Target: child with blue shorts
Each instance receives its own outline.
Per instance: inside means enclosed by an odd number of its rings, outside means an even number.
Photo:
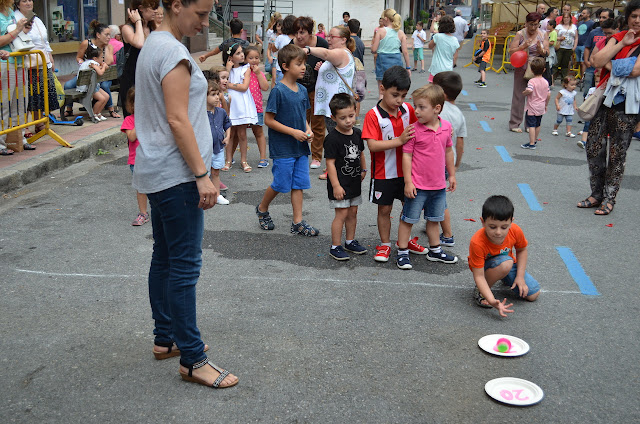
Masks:
[[[302,218],[303,190],[311,188],[308,158],[310,151],[308,143],[312,140],[313,133],[306,119],[306,112],[310,107],[307,90],[296,81],[304,76],[306,69],[306,52],[301,48],[290,43],[278,51],[278,62],[284,74],[283,79],[271,90],[265,112],[264,121],[268,128],[270,157],[273,162],[272,170],[273,182],[266,190],[262,200],[255,210],[259,220],[260,227],[264,230],[273,230],[275,227],[268,210],[270,204],[278,194],[291,192],[291,201],[293,212],[292,233],[308,236],[317,236],[320,231],[305,222]]]
[[[230,134],[231,122],[225,110],[221,106],[221,96],[219,84],[212,80],[208,80],[207,105],[207,112],[213,139],[213,149],[210,178],[219,193],[221,189],[220,171],[225,165],[225,154],[224,147],[229,142]],[[227,205],[231,202],[220,193],[215,204]]]
[[[508,197],[496,195],[488,198],[483,205],[481,222],[484,226],[472,236],[470,243],[468,261],[476,286],[474,290],[474,299],[478,306],[486,308],[496,307],[502,317],[506,317],[506,313],[512,313],[514,309],[509,309],[513,304],[506,304],[506,298],[501,302],[494,297],[491,288],[497,281],[501,280],[511,288],[516,295],[529,301],[535,301],[540,293],[540,287],[538,283],[526,270],[528,255],[527,247],[528,243],[521,228],[513,222],[514,206]]]
[[[452,128],[450,123],[439,118],[445,101],[444,89],[437,85],[430,84],[415,90],[412,95],[414,100],[415,112],[418,121],[414,124],[415,136],[403,146],[402,165],[404,180],[404,190],[405,200],[398,231],[398,254],[396,262],[399,269],[412,269],[408,247],[412,226],[419,222],[422,210],[427,221],[426,225],[429,246],[426,258],[430,261],[435,261],[451,264],[458,262],[458,257],[446,253],[441,249],[439,234],[440,222],[444,220],[446,200],[445,167],[449,174],[449,191],[454,191],[457,185],[456,181],[452,143]]]

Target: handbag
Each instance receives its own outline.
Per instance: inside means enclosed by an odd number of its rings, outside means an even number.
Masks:
[[[19,33],[13,40],[10,44],[11,50],[14,52],[22,52],[31,50],[35,48],[35,46],[31,39],[29,35],[24,33],[25,32],[21,31]],[[16,29],[16,24],[12,24],[7,26],[7,33],[8,33]]]
[[[577,111],[579,116],[585,121],[591,121],[595,116],[598,110],[604,101],[605,86],[604,84],[599,87],[578,107]]]

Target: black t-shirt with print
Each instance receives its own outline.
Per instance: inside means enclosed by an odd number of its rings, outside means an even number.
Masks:
[[[364,143],[362,139],[362,133],[360,129],[353,127],[353,135],[346,135],[339,132],[335,129],[330,132],[325,138],[324,143],[325,159],[335,159],[335,165],[339,182],[345,191],[345,195],[344,199],[349,199],[357,197],[361,195],[361,155],[364,150]],[[327,184],[328,196],[330,200],[336,200],[333,193],[333,187],[329,178]]]

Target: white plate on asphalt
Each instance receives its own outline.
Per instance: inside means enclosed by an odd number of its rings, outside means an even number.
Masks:
[[[478,346],[485,351],[498,356],[513,357],[524,355],[528,352],[530,348],[527,342],[519,338],[510,335],[496,334],[492,334],[482,337],[478,342]],[[505,338],[509,340],[511,344],[511,346],[509,350],[505,352],[500,352],[497,347],[497,343],[500,338]]]
[[[518,406],[530,406],[538,403],[544,398],[544,392],[539,386],[529,381],[523,379],[512,377],[502,377],[491,380],[485,384],[485,390],[488,395],[497,401],[511,405]]]

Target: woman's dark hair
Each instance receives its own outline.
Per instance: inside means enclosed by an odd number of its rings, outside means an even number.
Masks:
[[[85,51],[85,60],[90,60],[96,58],[100,56],[101,52],[98,48],[91,46],[93,45],[88,45],[86,50]]]
[[[132,0],[129,7],[132,11],[135,9],[139,11],[140,8],[148,8],[154,10],[158,8],[160,4],[160,0]],[[154,20],[150,20],[150,21],[146,23],[148,28],[152,31],[156,29],[156,25]],[[163,6],[166,2],[168,4],[164,8],[166,12],[171,5],[172,1],[163,0]],[[191,3],[196,1],[194,0],[182,0],[182,4],[186,6],[185,2],[186,3]],[[127,17],[126,22],[130,24],[135,27],[135,24]]]
[[[549,7],[549,8],[544,16],[546,18],[548,18],[551,14],[554,11],[558,12],[558,9],[554,7]]]
[[[445,15],[440,19],[438,28],[438,32],[440,33],[451,34],[455,32],[455,25],[452,17],[447,15]]]
[[[104,30],[108,29],[108,26],[99,22],[98,20],[92,20],[89,25],[90,31],[91,29],[92,38],[96,38],[98,34],[103,34]]]
[[[495,195],[488,198],[484,203],[482,209],[482,216],[483,220],[490,218],[500,221],[506,221],[513,218],[514,210],[514,206],[508,197],[500,195]]]
[[[296,33],[300,30],[306,30],[309,34],[313,34],[314,24],[314,20],[310,17],[302,16],[295,19],[293,26],[294,33]]]
[[[295,34],[294,25],[295,19],[296,21],[296,16],[292,15],[287,15],[283,20],[282,29],[282,33],[286,35],[291,35]]]
[[[640,9],[640,0],[632,0],[632,1],[628,3],[625,9],[625,24],[629,25],[628,24],[629,18],[630,20],[631,15],[635,10]]]
[[[534,12],[530,12],[532,13],[527,14],[525,20],[527,22],[533,22],[542,20],[542,16],[538,13]]]
[[[237,50],[242,48],[241,44],[239,43],[235,43],[227,45],[224,46],[224,50],[222,51],[223,59],[223,63],[226,64],[229,58],[230,57],[234,55],[237,51]]]
[[[127,94],[125,108],[129,114],[133,115],[134,114],[135,94],[135,86],[131,86],[127,92]]]

